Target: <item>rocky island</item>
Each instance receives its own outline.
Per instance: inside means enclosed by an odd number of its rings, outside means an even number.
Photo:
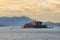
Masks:
[[[48,28],[47,25],[43,25],[42,22],[38,21],[34,21],[27,23],[21,28]]]

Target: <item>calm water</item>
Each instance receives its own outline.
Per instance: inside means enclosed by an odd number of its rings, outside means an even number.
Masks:
[[[17,27],[13,27],[13,29],[9,29],[12,27],[0,27],[0,40],[60,40],[60,28],[54,28],[46,29],[48,28],[44,29],[24,29]]]

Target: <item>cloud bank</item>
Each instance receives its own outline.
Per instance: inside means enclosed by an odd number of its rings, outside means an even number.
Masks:
[[[60,0],[0,0],[0,17],[5,16],[11,16],[9,17],[14,16],[27,16],[33,18],[31,19],[35,19],[41,21],[47,21],[60,22]]]

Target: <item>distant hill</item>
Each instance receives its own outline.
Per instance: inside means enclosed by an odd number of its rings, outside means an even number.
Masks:
[[[34,20],[30,18],[25,16],[20,16],[22,17],[0,17],[0,26],[21,26]],[[60,23],[47,22],[44,22],[42,23],[48,26],[60,26]]]
[[[54,23],[58,26],[60,26],[60,23]]]
[[[32,21],[32,19],[28,17],[24,16],[20,17],[0,17],[0,25],[11,26],[20,26],[24,25],[24,24]]]
[[[43,24],[47,25],[48,26],[60,26],[60,23],[56,23],[50,22],[44,22]]]

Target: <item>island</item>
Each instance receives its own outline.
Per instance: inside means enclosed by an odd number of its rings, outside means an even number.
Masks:
[[[28,23],[27,23],[21,28],[48,28],[47,25],[43,25],[42,23],[44,22],[38,21],[33,21]]]

